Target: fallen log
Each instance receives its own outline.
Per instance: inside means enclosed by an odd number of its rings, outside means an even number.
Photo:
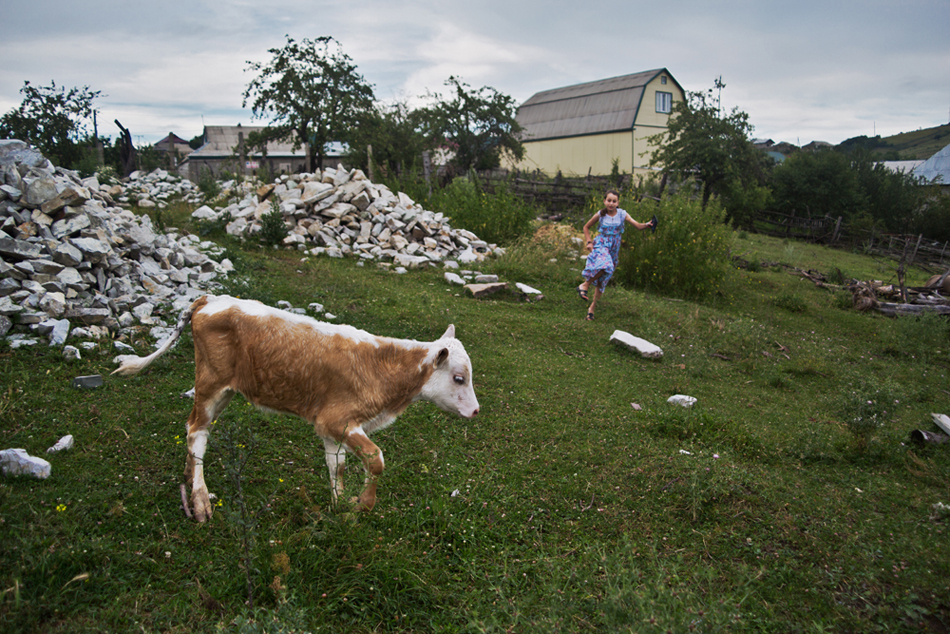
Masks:
[[[950,306],[946,305],[920,304],[884,303],[878,303],[874,308],[880,312],[889,316],[894,316],[912,314],[934,313],[942,315],[950,315]]]

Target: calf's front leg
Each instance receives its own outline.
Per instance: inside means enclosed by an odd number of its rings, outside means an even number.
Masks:
[[[366,474],[363,489],[357,501],[356,511],[370,511],[376,503],[377,492],[377,481],[384,469],[384,460],[381,450],[372,442],[361,428],[357,428],[346,435],[344,439],[345,446],[361,460]]]

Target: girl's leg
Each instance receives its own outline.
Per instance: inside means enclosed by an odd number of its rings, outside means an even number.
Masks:
[[[603,294],[599,287],[595,285],[594,289],[592,302],[588,310],[587,320],[592,320],[596,305],[597,301]]]
[[[589,291],[590,285],[600,279],[605,272],[601,269],[595,276],[591,278],[585,278],[585,281],[578,287],[584,291]]]

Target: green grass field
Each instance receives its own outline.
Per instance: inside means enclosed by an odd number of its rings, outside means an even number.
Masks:
[[[610,287],[591,323],[574,290],[582,264],[565,253],[526,246],[478,269],[541,289],[544,300],[528,303],[506,293],[475,301],[432,269],[398,275],[367,265],[231,246],[238,269],[226,291],[265,302],[321,303],[341,321],[386,336],[433,340],[452,322],[472,359],[481,414],[471,422],[452,418],[426,403],[415,404],[389,428],[373,436],[387,458],[376,509],[360,516],[332,506],[321,444],[303,420],[259,413],[238,396],[219,420],[206,457],[206,479],[219,504],[210,523],[196,524],[183,516],[179,494],[185,455],[184,432],[194,371],[190,336],[138,378],[110,377],[114,353],[106,343],[71,364],[47,346],[0,351],[0,448],[21,447],[38,456],[66,433],[76,437],[74,449],[51,457],[50,479],[0,478],[0,631],[7,632],[945,632],[950,624],[950,558],[947,520],[931,516],[934,503],[950,503],[950,445],[914,446],[908,436],[915,429],[935,430],[930,413],[950,413],[950,341],[945,318],[891,318],[855,312],[845,291],[818,287],[783,266],[737,271],[722,292],[699,303]],[[734,253],[745,259],[894,282],[896,264],[838,251],[745,235],[735,237]],[[663,360],[645,360],[608,342],[617,328],[662,346]],[[70,388],[73,376],[103,374],[106,384],[91,391]],[[698,403],[688,409],[666,403],[673,394],[693,395]],[[356,494],[361,478],[352,459],[347,489]],[[235,486],[235,456],[248,460]],[[928,275],[910,270],[908,284],[920,284]],[[133,339],[141,353],[154,342]]]

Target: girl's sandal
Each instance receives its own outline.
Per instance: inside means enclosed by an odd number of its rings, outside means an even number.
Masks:
[[[588,292],[589,291],[582,289],[579,285],[576,289],[581,299],[585,301],[589,301]]]
[[[586,317],[586,320],[589,321],[593,321],[594,319],[594,313],[590,312],[589,312]]]

